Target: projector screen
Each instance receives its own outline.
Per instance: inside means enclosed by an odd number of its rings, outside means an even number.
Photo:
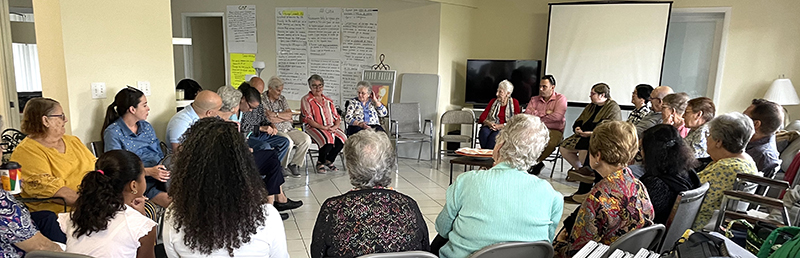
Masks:
[[[545,74],[552,74],[557,80],[556,91],[565,95],[569,102],[590,103],[589,97],[591,86],[599,82],[606,82],[611,87],[611,95],[620,105],[630,105],[630,97],[636,85],[643,83],[658,87],[661,76],[667,29],[672,2],[637,2],[623,3],[570,3],[550,4],[550,11],[545,69]]]

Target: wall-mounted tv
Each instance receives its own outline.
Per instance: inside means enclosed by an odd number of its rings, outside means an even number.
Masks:
[[[491,99],[496,97],[496,93],[499,83],[504,80],[508,80],[515,86],[511,96],[516,99],[522,107],[530,101],[531,96],[536,96],[539,92],[539,80],[541,73],[541,60],[489,60],[469,59],[467,62],[467,68],[465,102],[469,104],[473,104],[476,108],[482,108],[486,107]]]

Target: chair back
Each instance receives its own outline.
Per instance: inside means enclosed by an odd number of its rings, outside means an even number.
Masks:
[[[655,224],[648,227],[637,229],[627,233],[612,243],[607,251],[603,254],[602,258],[608,258],[615,250],[619,249],[635,255],[640,249],[644,248],[651,251],[657,251],[665,229],[664,225],[660,224]]]
[[[474,124],[475,120],[475,116],[472,111],[464,110],[452,110],[444,112],[440,119],[440,124]]]
[[[38,250],[37,251],[33,251],[29,252],[28,251],[24,258],[92,258],[92,256],[89,256],[81,254],[61,252],[46,251],[42,251]]]
[[[469,258],[516,258],[539,257],[553,257],[555,251],[549,241],[537,241],[535,242],[510,242],[494,244],[483,248],[469,256]]]
[[[4,154],[8,154],[12,153],[15,149],[27,135],[16,129],[12,128],[8,128],[2,131],[2,145],[6,146],[3,152]]]
[[[381,253],[370,254],[359,256],[359,258],[437,258],[439,257],[429,252],[421,251],[407,251],[403,252]]]
[[[421,117],[419,103],[391,103],[389,108],[390,116],[390,120],[397,121],[398,133],[421,133]]]
[[[91,150],[95,157],[98,157],[104,153],[104,145],[102,141],[94,141],[90,143],[91,146]]]
[[[675,201],[671,212],[665,226],[666,230],[666,233],[659,252],[663,252],[671,249],[676,241],[682,236],[686,229],[691,228],[694,221],[710,185],[706,182],[698,188],[686,191],[680,192]],[[676,217],[679,213],[679,217],[676,221]]]

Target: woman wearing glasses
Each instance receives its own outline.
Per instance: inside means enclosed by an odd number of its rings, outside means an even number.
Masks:
[[[308,80],[310,92],[301,99],[301,109],[303,120],[307,127],[307,132],[311,138],[319,147],[319,154],[316,168],[318,173],[323,174],[332,171],[338,170],[333,164],[339,152],[343,149],[344,143],[347,138],[344,132],[340,129],[341,117],[337,112],[336,107],[331,99],[323,94],[324,81],[321,76],[314,74]]]
[[[21,195],[24,198],[47,198],[54,197],[63,198],[68,206],[73,206],[78,196],[77,191],[82,178],[90,171],[94,170],[96,158],[81,141],[77,136],[65,135],[65,126],[67,119],[61,106],[57,101],[47,98],[35,98],[27,102],[24,110],[21,130],[28,135],[15,149],[10,160],[19,163],[22,167],[21,173],[24,183]],[[41,211],[63,212],[63,204],[53,201],[35,202],[26,204],[32,212]]]

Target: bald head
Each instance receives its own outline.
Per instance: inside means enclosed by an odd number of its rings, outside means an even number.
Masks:
[[[216,93],[208,90],[204,90],[197,94],[193,103],[192,102],[192,107],[199,117],[202,118],[216,116],[220,109],[222,105],[222,100],[220,96]]]
[[[672,88],[668,86],[659,86],[652,90],[650,97],[652,105],[652,110],[655,112],[662,112],[662,108],[661,107],[663,98],[668,95],[674,93],[674,92]]]
[[[250,79],[249,84],[254,88],[260,93],[263,93],[265,89],[265,85],[264,81],[260,78],[258,77],[254,77]]]

